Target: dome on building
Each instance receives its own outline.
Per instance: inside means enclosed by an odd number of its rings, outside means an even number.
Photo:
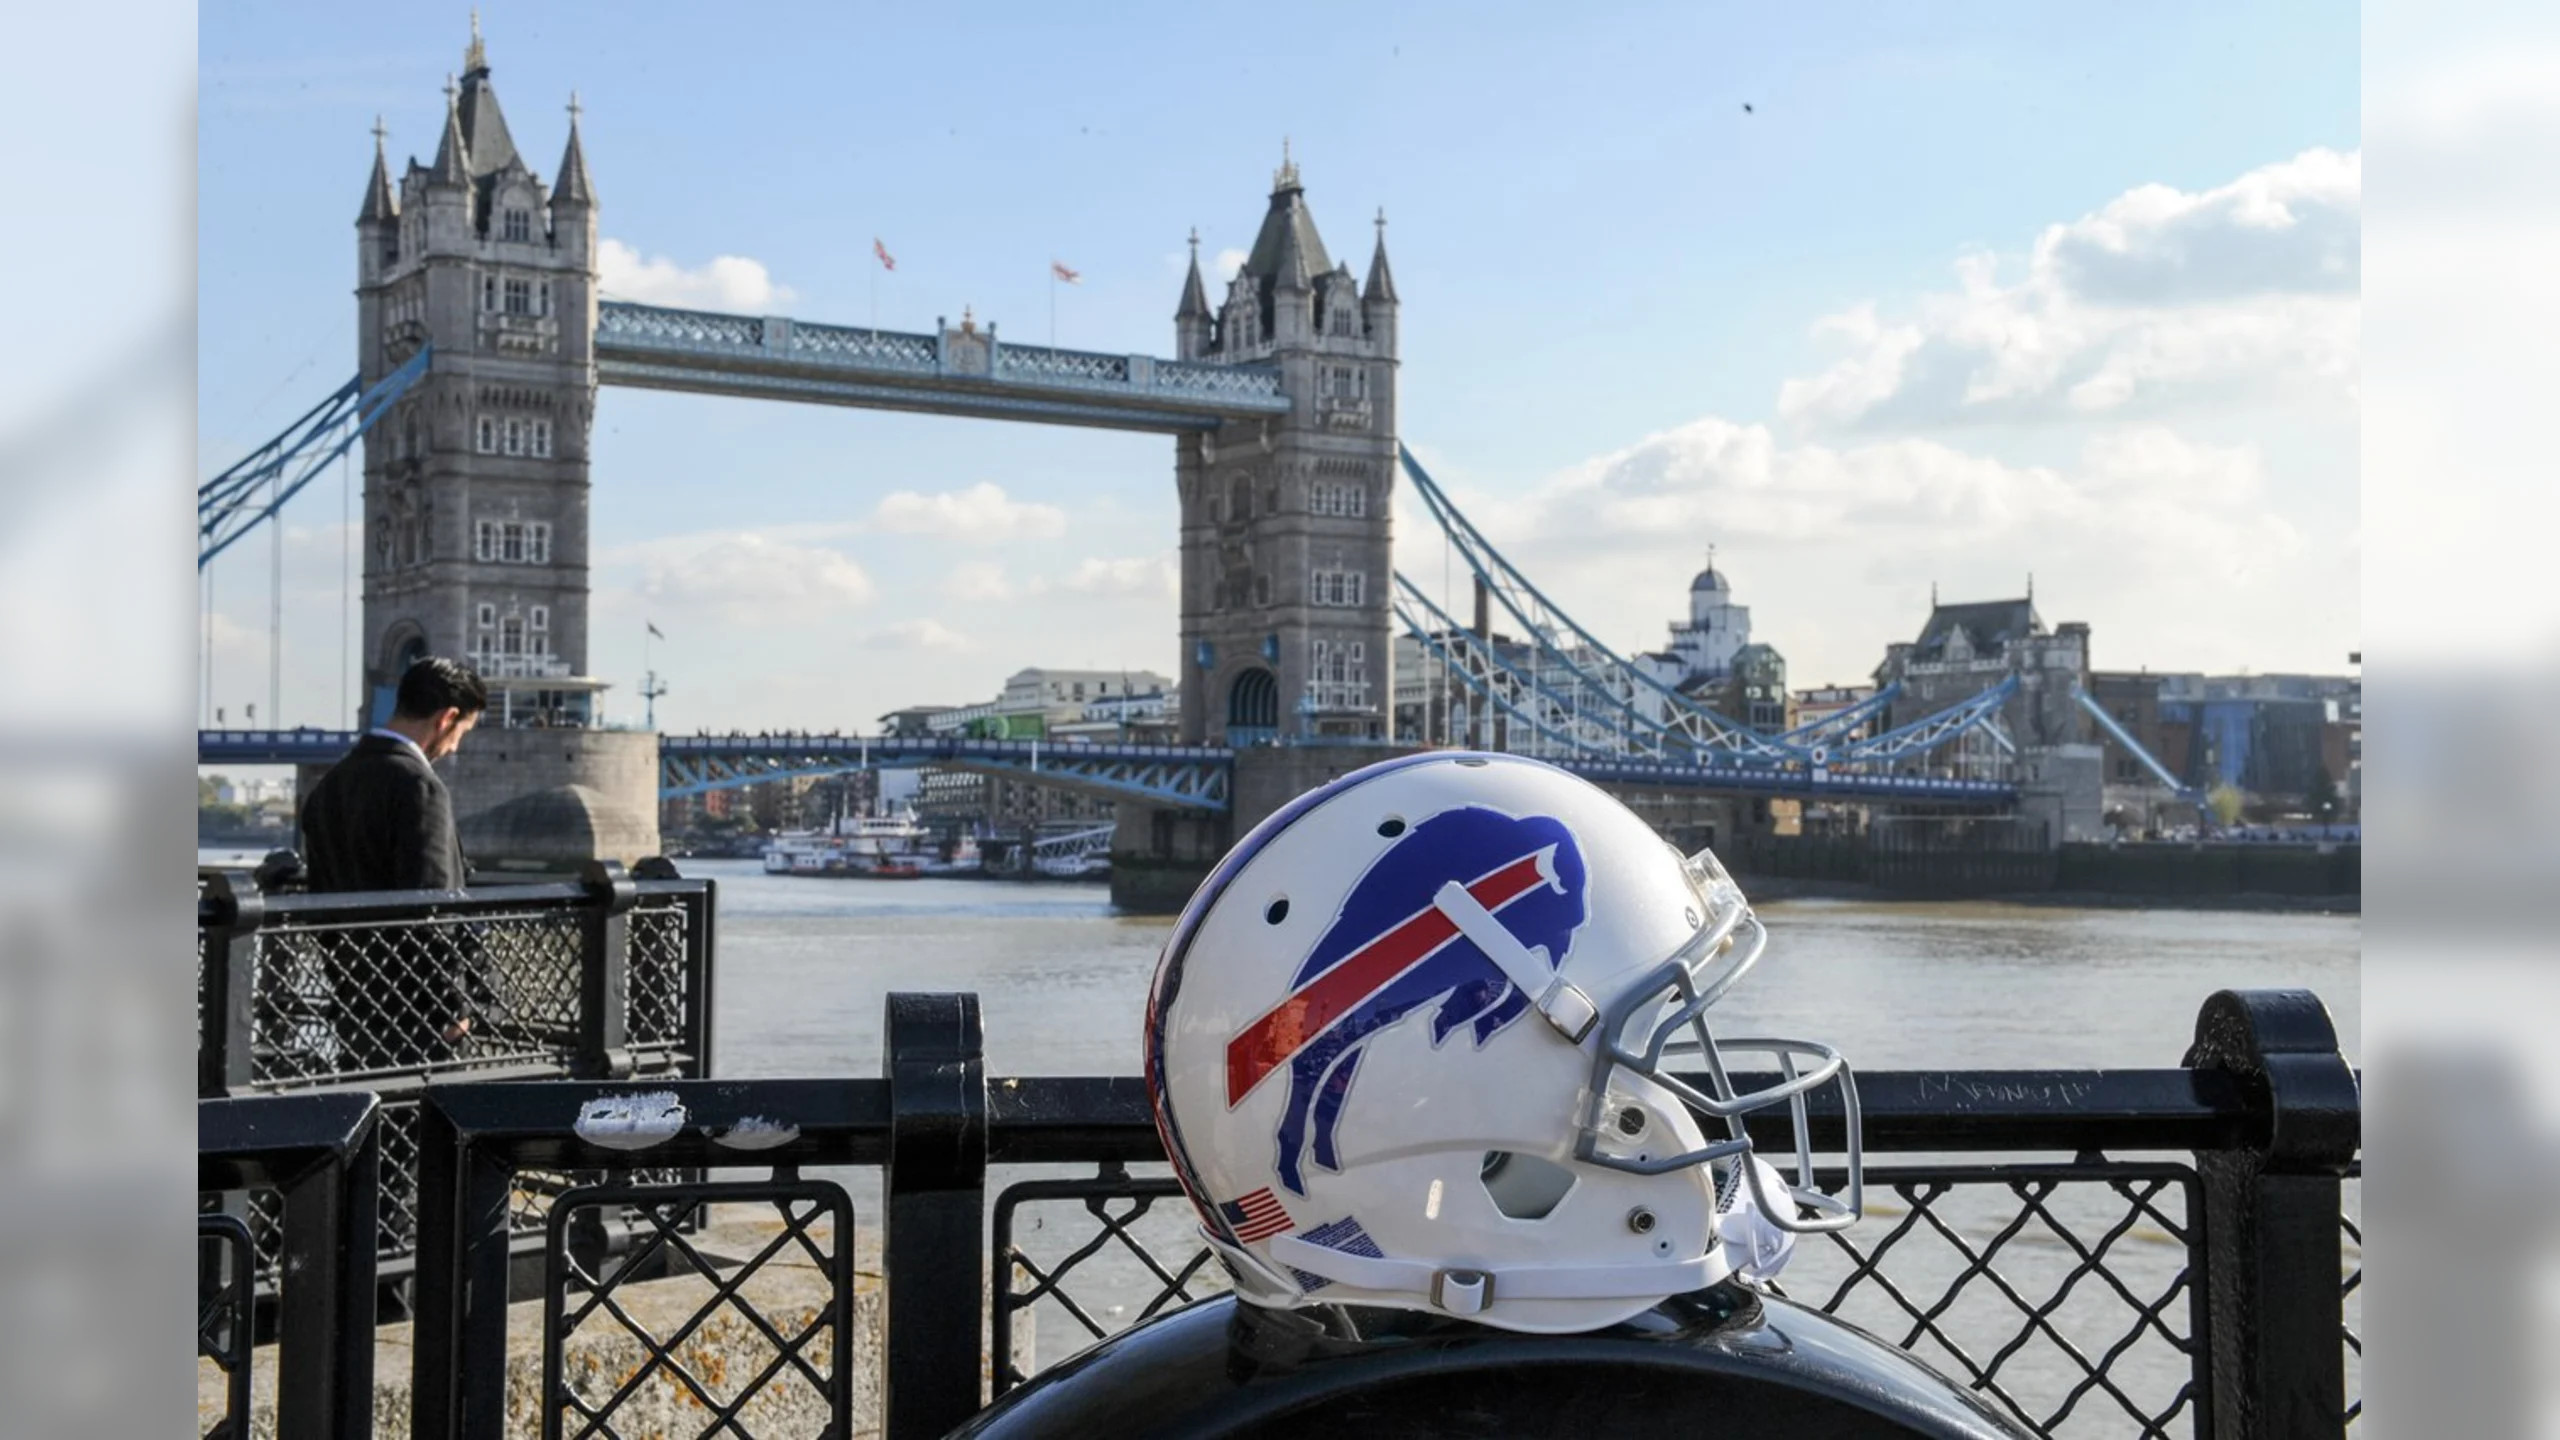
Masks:
[[[1730,586],[1724,577],[1711,564],[1696,575],[1690,587],[1690,593],[1694,595],[1703,592],[1729,592]]]

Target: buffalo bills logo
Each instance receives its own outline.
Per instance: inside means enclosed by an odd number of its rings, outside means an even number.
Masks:
[[[1529,950],[1543,950],[1548,966],[1560,966],[1585,915],[1585,866],[1570,830],[1551,816],[1517,818],[1471,806],[1441,813],[1415,826],[1370,866],[1294,976],[1287,998],[1228,1042],[1226,1099],[1233,1109],[1274,1070],[1287,1067],[1289,1090],[1277,1138],[1277,1174],[1289,1192],[1304,1195],[1303,1164],[1311,1146],[1315,1164],[1338,1171],[1335,1132],[1369,1038],[1419,1008],[1440,1002],[1430,1026],[1435,1048],[1461,1026],[1471,1027],[1476,1048],[1527,1012],[1530,1001],[1433,900],[1445,883],[1457,881]]]

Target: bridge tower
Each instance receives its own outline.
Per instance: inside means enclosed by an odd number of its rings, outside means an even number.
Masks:
[[[1248,257],[1213,311],[1199,269],[1196,240],[1175,323],[1179,359],[1198,362],[1275,364],[1293,406],[1286,416],[1236,421],[1178,442],[1177,469],[1181,519],[1181,733],[1186,742],[1241,744],[1319,737],[1384,740],[1390,704],[1390,501],[1396,454],[1397,299],[1385,250],[1383,212],[1365,285],[1329,256],[1307,204],[1298,168],[1284,150],[1265,216]]]
[[[501,111],[476,18],[459,83],[448,81],[444,125],[430,165],[411,159],[395,187],[377,126],[375,160],[358,220],[359,376],[368,385],[432,344],[429,371],[364,438],[363,725],[387,712],[390,690],[410,661],[428,652],[465,658],[491,683],[491,711],[478,734],[445,767],[465,851],[482,867],[557,870],[597,857],[633,862],[658,850],[656,735],[592,728],[602,682],[587,675],[589,442],[595,395],[597,208],[572,98],[564,153],[548,187],[519,151]]]
[[[448,80],[445,122],[431,165],[411,159],[394,189],[378,126],[375,161],[358,221],[359,375],[368,385],[432,343],[430,371],[364,440],[363,639],[367,724],[409,661],[427,652],[468,658],[493,685],[492,710],[583,724],[602,685],[587,677],[588,438],[595,394],[596,198],[583,155],[573,98],[566,148],[549,188],[520,154],[498,104],[476,18],[459,84]]]

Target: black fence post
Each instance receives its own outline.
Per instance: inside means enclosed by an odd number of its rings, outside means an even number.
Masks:
[[[2201,1349],[2211,1401],[2199,1432],[2213,1440],[2269,1440],[2342,1435],[2345,1423],[2340,1181],[2360,1149],[2360,1094],[2324,1005],[2308,990],[2218,991],[2202,1007],[2185,1065],[2239,1076],[2256,1111],[2247,1148],[2198,1152],[2203,1213],[2197,1226],[2206,1324]]]
[[[265,918],[265,899],[250,871],[226,869],[207,876],[205,898],[212,912],[199,937],[203,967],[199,997],[199,1099],[245,1094],[253,1077],[254,1015],[259,930]]]
[[[581,1078],[616,1079],[628,1077],[637,1069],[628,1044],[629,914],[637,899],[637,885],[615,860],[591,860],[582,869],[581,882],[589,891],[590,903],[580,916],[582,942],[578,1049],[572,1073]]]
[[[370,1108],[343,1158],[311,1169],[284,1187],[283,1280],[278,1312],[277,1429],[279,1440],[370,1435],[373,1429],[376,1280],[376,1225],[381,1147],[379,1108]]]
[[[980,1013],[975,994],[891,993],[886,1002],[884,1069],[889,1088],[890,1130],[885,1170],[883,1431],[887,1440],[919,1440],[948,1433],[981,1408],[982,1396],[985,1189],[988,1139],[987,1098]]]
[[[510,1296],[512,1167],[487,1155],[446,1114],[432,1085],[419,1102],[416,1134],[419,1152],[418,1237],[413,1318],[412,1431],[420,1440],[495,1439],[504,1433],[507,1311]]]

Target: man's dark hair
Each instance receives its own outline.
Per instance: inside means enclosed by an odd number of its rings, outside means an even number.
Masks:
[[[408,719],[431,719],[447,709],[458,709],[465,716],[477,715],[488,707],[487,689],[481,677],[469,667],[446,657],[427,656],[413,663],[402,676],[396,693],[395,715]]]

